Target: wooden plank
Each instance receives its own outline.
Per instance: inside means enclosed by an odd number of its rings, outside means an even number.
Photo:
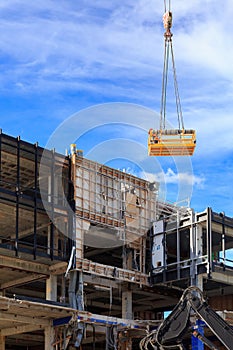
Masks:
[[[0,350],[5,350],[5,337],[4,336],[0,336]]]
[[[0,257],[0,266],[12,268],[17,270],[21,270],[30,272],[37,273],[45,275],[49,275],[50,274],[49,270],[49,266],[47,265],[36,262],[32,262],[23,260],[15,257],[1,256]]]
[[[140,284],[149,285],[148,279],[149,275],[141,273],[137,271],[135,271],[127,270],[110,266],[102,264],[91,262],[90,260],[84,259],[76,259],[76,268],[77,270],[96,275],[104,276],[113,279],[117,279],[123,281]]]
[[[118,289],[119,287],[119,282],[114,281],[110,280],[107,278],[103,278],[91,275],[84,274],[83,278],[85,283],[87,283],[93,285],[99,285],[101,286],[114,288]]]
[[[60,263],[56,263],[56,264],[49,267],[49,272],[52,274],[57,275],[65,273],[67,268],[68,263],[66,262],[58,262]]]
[[[44,327],[39,325],[24,325],[22,326],[16,326],[9,328],[7,328],[0,330],[0,336],[8,336],[18,334],[31,332],[39,330],[44,329]]]
[[[52,305],[40,303],[38,302],[34,302],[23,300],[8,298],[4,297],[0,297],[0,309],[3,311],[8,311],[9,313],[16,314],[20,314],[25,316],[34,317],[46,317],[49,319],[53,319],[57,317],[63,317],[70,316],[73,314],[74,310],[70,308],[67,308],[61,305],[61,306]]]
[[[4,312],[0,311],[0,319],[3,320],[13,322],[15,322],[27,324],[27,323],[31,325],[48,326],[50,325],[50,321],[49,320],[36,317],[32,316],[33,317],[28,316],[24,316],[17,314],[13,314],[6,312]]]

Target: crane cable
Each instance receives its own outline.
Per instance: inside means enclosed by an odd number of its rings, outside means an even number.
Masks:
[[[164,0],[164,4],[165,12],[167,12],[167,0]],[[169,0],[168,5],[168,11],[170,11],[171,7],[171,0]]]
[[[167,0],[164,0],[164,4],[165,12],[163,16],[164,27],[166,30],[164,34],[165,41],[164,54],[164,64],[163,69],[162,88],[161,106],[160,115],[160,129],[161,131],[166,128],[166,111],[167,89],[168,75],[169,57],[170,51],[171,53],[172,65],[174,84],[175,96],[178,121],[179,130],[184,129],[184,124],[179,94],[175,63],[174,54],[173,50],[172,39],[173,34],[171,32],[172,23],[171,0],[169,0],[168,5],[168,10],[167,7]]]

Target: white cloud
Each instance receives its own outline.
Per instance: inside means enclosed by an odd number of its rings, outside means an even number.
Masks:
[[[163,61],[163,29],[162,25],[163,1],[156,4],[150,0],[127,0],[123,3],[106,0],[69,2],[65,0],[57,2],[53,0],[29,1],[24,0],[1,1],[0,8],[1,21],[0,26],[0,54],[1,70],[0,83],[1,91],[13,92],[27,94],[72,91],[77,92],[84,91],[94,96],[100,95],[107,99],[135,101],[142,105],[160,109],[161,81]],[[224,0],[224,9],[222,2],[217,0],[201,0],[189,1],[177,0],[172,2],[173,19],[174,46],[179,86],[186,127],[197,129],[197,154],[215,154],[216,143],[229,152],[232,147],[231,127],[232,123],[233,49],[229,43],[230,34],[229,29],[233,13],[232,0]],[[167,118],[176,128],[175,108],[168,106]],[[174,96],[169,94],[168,101]],[[149,125],[146,120],[145,129]],[[151,120],[152,127],[155,120]]]
[[[163,31],[161,19],[163,12],[163,4],[155,5],[151,0],[128,0],[123,4],[107,1],[96,1],[94,5],[91,1],[80,1],[76,3],[61,1],[54,6],[54,1],[27,2],[14,0],[1,3],[2,20],[0,26],[1,54],[10,60],[10,66],[5,62],[5,68],[1,78],[2,85],[7,84],[12,80],[18,80],[23,84],[26,79],[28,89],[56,89],[68,88],[73,89],[80,88],[91,89],[98,79],[98,89],[108,94],[110,90],[117,95],[120,89],[129,96],[139,91],[145,102],[159,101],[161,95],[157,96],[156,88],[160,86],[162,66],[163,46]],[[219,16],[222,5],[215,1],[200,1],[191,2],[177,1],[173,4],[175,51],[178,62],[182,62],[185,69],[189,69],[190,75],[195,74],[197,85],[202,77],[196,79],[201,68],[201,76],[205,70],[216,75],[225,77],[231,68],[232,54],[231,49],[225,40],[228,33],[228,26],[231,10],[230,1],[226,1],[223,6],[230,11],[222,11]],[[184,77],[182,73],[183,68],[179,66],[178,76]],[[109,90],[109,80],[113,84]],[[208,10],[203,10],[204,6],[208,6]],[[131,89],[127,88],[127,83],[131,85]],[[230,73],[228,78],[232,79]]]
[[[170,168],[169,168],[164,172],[160,172],[155,174],[147,173],[144,175],[147,179],[147,180],[152,182],[156,181],[160,183],[165,183],[166,185],[170,184],[181,185],[179,186],[186,185],[196,186],[199,188],[203,188],[205,182],[205,178],[203,176],[199,176],[185,172],[175,172]]]

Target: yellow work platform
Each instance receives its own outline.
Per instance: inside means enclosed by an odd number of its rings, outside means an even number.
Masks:
[[[150,129],[148,139],[148,152],[149,156],[189,156],[193,155],[195,149],[196,143],[196,134],[195,130],[181,130],[177,129],[171,130],[158,130]]]

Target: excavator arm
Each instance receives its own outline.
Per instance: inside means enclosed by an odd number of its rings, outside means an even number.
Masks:
[[[163,322],[158,329],[155,337],[156,343],[162,346],[164,345],[167,347],[175,346],[177,349],[177,345],[181,345],[183,336],[188,330],[190,326],[189,316],[190,314],[191,308],[186,299],[185,298],[180,300],[180,301],[173,310],[170,314]]]
[[[229,350],[233,349],[233,329],[212,309],[211,309],[204,299],[201,290],[196,287],[189,287],[184,292],[179,302],[169,315],[160,325],[157,330],[154,331],[149,334],[141,341],[140,346],[141,349],[185,349],[182,342],[185,335],[191,332],[194,336],[198,338],[209,348],[213,350],[218,350],[218,348],[208,339],[197,331],[192,329],[191,316],[195,316],[205,322],[206,326],[210,328],[224,346]]]
[[[203,303],[200,299],[193,296],[190,302],[193,310],[205,323],[217,337],[223,344],[227,349],[231,350],[233,347],[233,331],[229,324],[228,324],[212,309],[209,306],[204,300]]]

